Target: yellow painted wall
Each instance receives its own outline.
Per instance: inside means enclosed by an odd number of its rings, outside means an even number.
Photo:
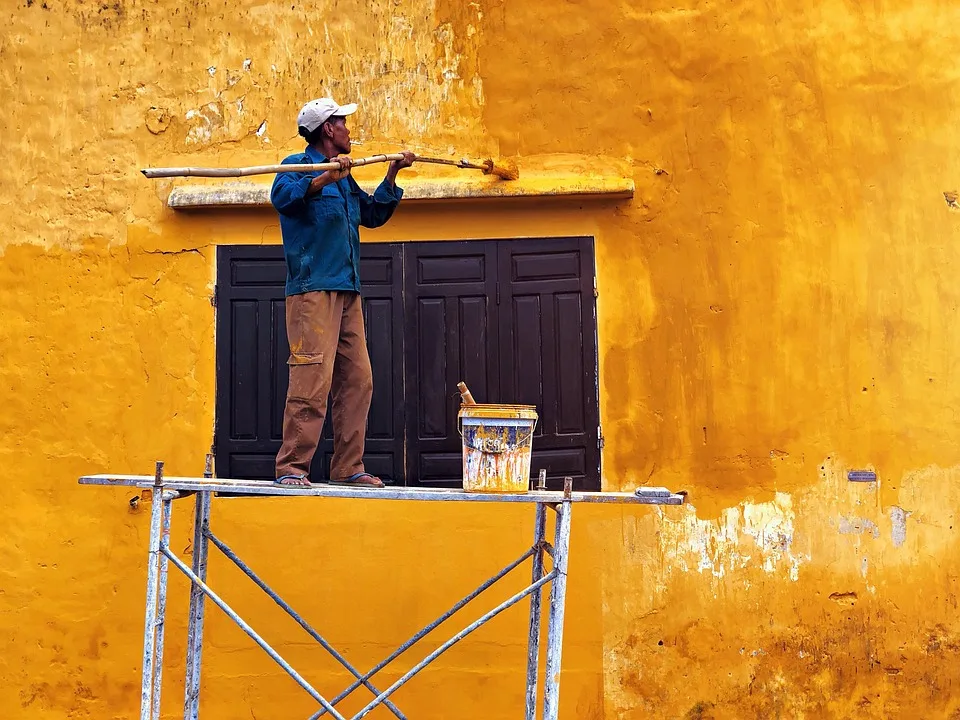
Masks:
[[[164,208],[171,182],[146,182],[136,170],[146,165],[269,163],[300,147],[292,120],[301,102],[327,91],[363,107],[354,124],[360,154],[401,147],[462,155],[515,155],[523,168],[611,163],[638,185],[633,201],[408,204],[370,241],[590,233],[597,242],[604,489],[660,484],[690,491],[690,505],[677,510],[576,508],[562,701],[564,718],[956,717],[957,600],[960,455],[957,450],[957,221],[941,195],[957,186],[959,87],[954,51],[960,41],[960,8],[938,0],[725,2],[456,2],[449,0],[315,3],[21,0],[4,4],[0,44],[0,210],[0,349],[0,463],[4,469],[0,546],[0,718],[131,718],[138,706],[147,512],[127,506],[128,492],[77,487],[79,474],[148,471],[162,458],[171,474],[200,474],[214,421],[214,312],[209,302],[217,243],[278,243],[277,219],[269,210],[178,215]],[[359,665],[367,666],[511,557],[531,533],[523,510],[341,502],[217,501],[215,527]],[[524,613],[517,610],[456,648],[395,698],[415,718],[515,718],[522,699]],[[234,626],[211,612],[202,705],[207,718],[308,716],[311,703]],[[333,692],[347,682],[298,629],[217,560],[210,575],[226,596],[323,690]],[[180,703],[186,583],[172,579],[165,708],[173,718]],[[172,544],[186,552],[190,532],[187,507],[178,506]],[[847,469],[876,469],[877,486],[847,483]]]

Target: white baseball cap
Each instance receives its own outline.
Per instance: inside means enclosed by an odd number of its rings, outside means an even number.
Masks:
[[[332,116],[347,116],[357,111],[357,104],[353,103],[340,106],[334,100],[327,98],[313,100],[304,105],[298,114],[297,123],[298,127],[303,127],[312,132],[319,127]]]

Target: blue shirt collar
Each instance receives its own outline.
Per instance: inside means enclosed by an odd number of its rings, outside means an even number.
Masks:
[[[304,151],[306,155],[310,158],[313,163],[318,163],[327,162],[327,157],[310,145],[308,145]]]

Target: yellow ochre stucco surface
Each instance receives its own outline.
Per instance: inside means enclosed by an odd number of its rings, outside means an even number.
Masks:
[[[659,484],[691,493],[682,509],[575,507],[561,705],[563,718],[958,718],[960,452],[957,448],[958,222],[943,194],[960,186],[955,160],[960,154],[960,5],[930,0],[516,2],[427,0],[292,2],[10,0],[0,11],[0,150],[0,335],[2,500],[0,514],[0,718],[129,718],[137,715],[149,507],[129,508],[129,491],[78,487],[77,476],[98,472],[149,473],[160,458],[171,475],[201,474],[214,423],[214,263],[217,244],[280,242],[277,218],[269,209],[175,213],[164,204],[176,180],[146,181],[141,166],[270,164],[301,147],[292,122],[302,101],[327,93],[362,106],[352,125],[359,156],[403,147],[448,156],[512,156],[524,173],[602,171],[635,181],[633,199],[479,200],[408,204],[367,242],[588,234],[596,237],[604,490]],[[275,500],[214,502],[218,532],[360,667],[366,667],[512,558],[531,537],[530,513],[517,508]],[[522,711],[526,611],[517,608],[456,647],[394,698],[412,718],[516,718]],[[211,608],[202,675],[205,719],[308,717],[313,704],[240,630]],[[243,615],[328,695],[347,685],[347,676],[220,557],[210,577]],[[181,709],[187,583],[171,576],[164,718]],[[177,504],[171,545],[188,557],[191,513]],[[850,469],[875,469],[877,484],[848,483]],[[391,668],[382,684],[411,667],[412,657]],[[401,183],[434,172],[415,168]]]

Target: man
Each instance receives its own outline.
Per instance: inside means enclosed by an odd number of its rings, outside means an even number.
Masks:
[[[329,98],[307,102],[298,115],[298,130],[308,143],[304,152],[285,158],[284,164],[338,163],[339,169],[318,173],[277,173],[271,191],[271,201],[279,214],[287,270],[286,289],[286,326],[290,348],[289,385],[282,424],[283,442],[276,460],[276,482],[285,485],[310,485],[310,465],[319,444],[329,395],[335,439],[328,483],[366,487],[384,487],[380,479],[366,472],[362,460],[367,419],[372,395],[372,373],[365,340],[359,277],[359,225],[374,228],[387,223],[403,195],[395,180],[399,170],[413,165],[414,153],[404,152],[404,159],[390,163],[385,178],[372,196],[364,192],[350,174],[351,141],[345,118],[357,110],[356,103],[341,106]]]

